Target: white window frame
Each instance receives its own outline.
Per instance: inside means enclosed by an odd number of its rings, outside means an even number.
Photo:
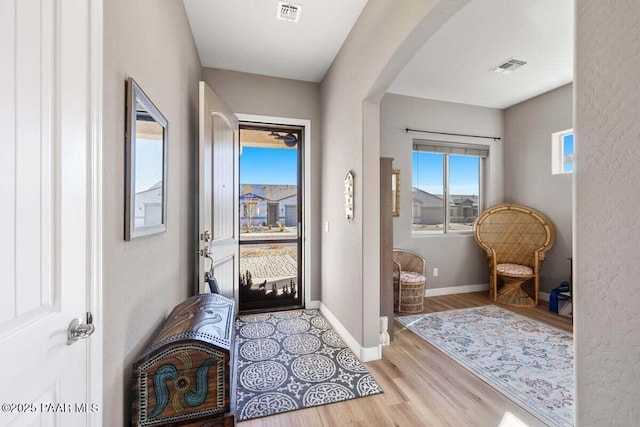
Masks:
[[[434,142],[441,147],[447,147],[449,144],[452,148],[452,152],[439,152],[433,151],[432,153],[443,155],[443,199],[444,205],[443,226],[442,230],[413,230],[413,199],[412,202],[412,217],[411,226],[412,235],[420,236],[427,235],[431,236],[435,235],[439,236],[472,234],[474,230],[449,230],[451,212],[449,205],[449,190],[450,186],[449,175],[450,168],[449,159],[450,155],[477,157],[479,162],[479,174],[478,181],[479,185],[478,204],[478,214],[483,211],[484,199],[485,162],[488,156],[484,156],[473,154],[466,154],[458,152],[454,152],[455,147],[462,146],[470,147],[470,144],[463,144],[449,143],[437,141],[424,141],[429,145]],[[415,145],[423,145],[416,139],[412,153],[412,159],[414,152],[422,152],[415,149]],[[490,147],[478,145],[479,150],[485,149],[490,153]],[[414,166],[412,163],[412,187],[413,183]],[[425,153],[431,151],[421,151]]]
[[[575,151],[576,145],[575,135],[572,128],[561,131],[552,133],[552,158],[551,160],[552,174],[556,175],[561,174],[570,174],[574,171],[566,171],[564,166],[569,162],[574,162],[574,169],[575,171]],[[572,134],[574,134],[574,153],[570,156],[564,157],[564,137]]]

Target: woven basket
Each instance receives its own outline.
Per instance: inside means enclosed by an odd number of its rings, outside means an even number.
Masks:
[[[423,311],[424,296],[425,290],[425,281],[419,282],[400,282],[400,271],[413,272],[425,275],[425,259],[421,256],[415,253],[409,251],[398,249],[393,249],[394,271],[394,310],[404,313],[418,313]]]

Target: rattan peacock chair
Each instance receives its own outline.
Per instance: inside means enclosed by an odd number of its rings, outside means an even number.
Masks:
[[[547,252],[554,243],[555,231],[553,224],[545,215],[529,207],[511,204],[500,204],[487,209],[477,219],[474,225],[474,235],[477,242],[486,253],[490,272],[490,297],[493,301],[513,306],[524,307],[532,307],[538,305],[540,272],[541,266]],[[527,292],[522,285],[533,279],[533,291]]]

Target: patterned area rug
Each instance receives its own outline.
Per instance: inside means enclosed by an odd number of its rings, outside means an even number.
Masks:
[[[436,347],[477,376],[515,402],[549,426],[573,426],[574,383],[572,334],[492,305],[481,307],[407,316],[397,316],[396,320]]]
[[[241,316],[236,322],[237,368],[236,414],[239,421],[381,393],[382,389],[317,310],[297,310],[292,311]]]

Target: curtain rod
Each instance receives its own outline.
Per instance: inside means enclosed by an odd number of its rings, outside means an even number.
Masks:
[[[443,135],[454,136],[471,137],[475,138],[492,139],[495,141],[497,140],[501,140],[501,137],[494,137],[488,136],[474,135],[464,134],[452,133],[440,132],[423,130],[419,130],[407,128],[405,129],[406,133],[410,132],[416,132],[427,133]]]

